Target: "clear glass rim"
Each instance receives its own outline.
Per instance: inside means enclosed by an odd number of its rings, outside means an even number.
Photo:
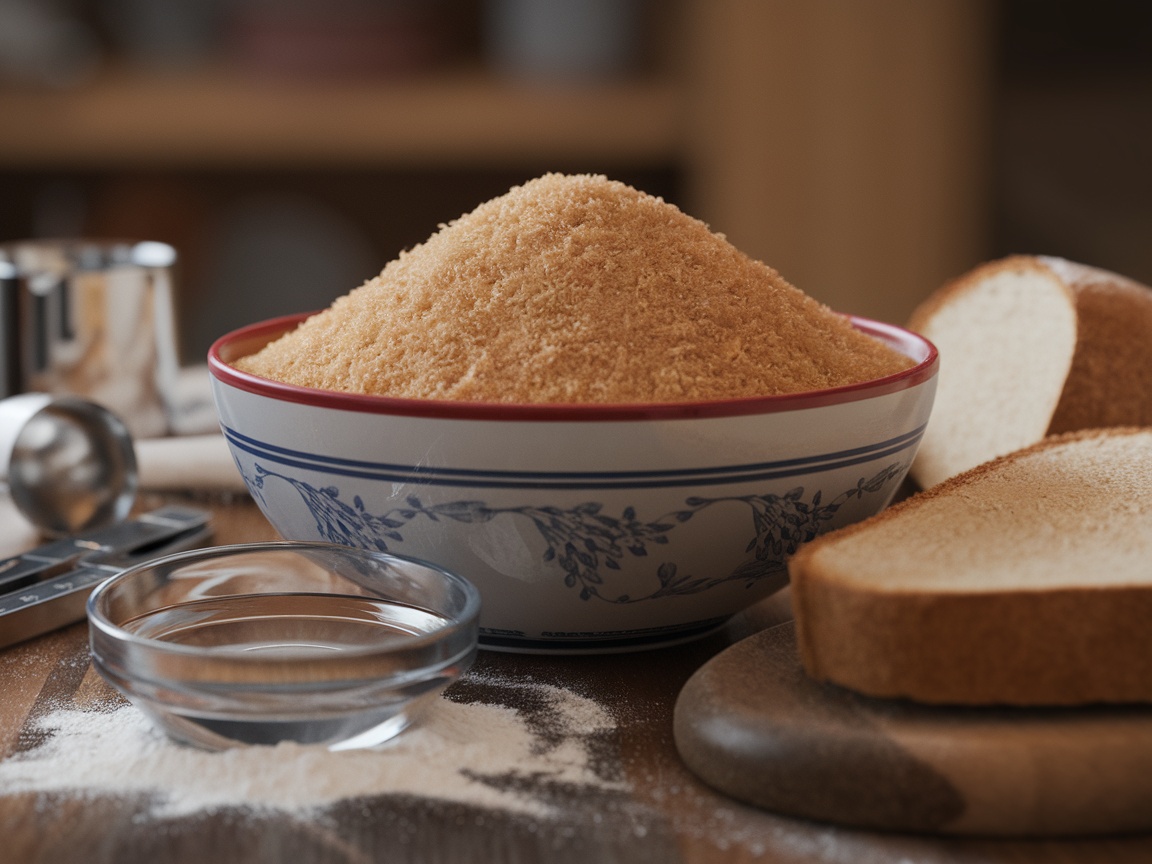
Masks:
[[[475,650],[475,633],[481,602],[478,589],[467,579],[435,564],[416,558],[319,541],[297,541],[283,540],[207,547],[181,552],[151,560],[127,569],[98,585],[87,600],[87,611],[92,640],[96,641],[96,632],[117,644],[176,657],[193,658],[210,656],[216,660],[262,666],[301,663],[300,658],[278,661],[220,647],[208,649],[144,637],[130,632],[111,619],[104,608],[110,596],[145,572],[184,563],[257,553],[320,551],[331,552],[346,556],[366,556],[404,567],[417,567],[428,571],[460,591],[464,598],[463,608],[457,614],[445,615],[447,624],[429,633],[398,637],[386,647],[348,648],[340,652],[342,660],[352,661],[419,649],[439,643],[455,641],[464,631],[473,630],[471,650]]]

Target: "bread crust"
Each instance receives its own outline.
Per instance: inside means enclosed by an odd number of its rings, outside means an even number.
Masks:
[[[1042,257],[1041,262],[1066,283],[1074,294],[1078,321],[1076,349],[1064,389],[1049,426],[1049,434],[1099,427],[1131,425],[1152,425],[1152,289],[1138,282],[1105,270],[1060,259]]]
[[[820,551],[915,509],[934,498],[954,495],[1028,455],[1086,440],[1111,436],[1152,435],[1148,428],[1118,428],[1075,432],[1057,436],[972,469],[897,504],[874,517],[816,539],[799,550],[789,564],[801,662],[809,675],[871,696],[907,698],[927,703],[977,705],[1080,705],[1092,703],[1152,702],[1152,640],[1148,637],[1152,615],[1152,588],[1147,584],[1093,585],[1089,574],[1078,587],[1036,590],[1011,587],[999,590],[952,592],[937,590],[886,589],[884,585],[860,585],[823,566]],[[1106,514],[1085,514],[1085,520],[1110,517]]]

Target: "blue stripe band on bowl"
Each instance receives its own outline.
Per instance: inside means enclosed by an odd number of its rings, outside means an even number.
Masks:
[[[369,480],[407,483],[416,481],[425,485],[489,488],[577,489],[654,488],[676,486],[704,486],[722,483],[755,482],[811,473],[815,470],[834,470],[883,458],[916,446],[925,431],[923,425],[907,433],[872,445],[808,457],[742,465],[654,471],[586,472],[548,472],[441,468],[424,465],[410,466],[337,458],[271,445],[223,426],[224,435],[232,446],[257,458],[289,467]]]

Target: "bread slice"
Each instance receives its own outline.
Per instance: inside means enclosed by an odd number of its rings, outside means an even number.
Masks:
[[[1114,273],[1052,257],[1016,256],[982,265],[939,289],[914,311],[908,326],[936,344],[942,358],[934,411],[911,472],[912,479],[923,489],[989,460],[1037,442],[1048,434],[1097,427],[1152,424],[1152,289]]]
[[[1152,429],[1123,428],[1064,434],[985,464],[901,502],[869,520],[832,532],[803,546],[790,561],[792,599],[802,663],[809,675],[868,695],[949,704],[1072,705],[1094,703],[1152,702]]]

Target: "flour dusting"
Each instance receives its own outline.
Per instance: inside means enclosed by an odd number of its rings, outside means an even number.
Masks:
[[[37,719],[34,733],[45,738],[42,744],[0,763],[0,788],[4,793],[51,792],[85,795],[150,794],[156,815],[175,816],[233,806],[286,811],[319,810],[344,799],[378,795],[409,795],[539,816],[548,814],[548,806],[530,790],[541,783],[620,788],[597,774],[591,762],[588,741],[614,727],[612,717],[595,701],[552,685],[531,684],[536,705],[545,705],[544,725],[516,708],[495,704],[437,699],[414,727],[379,748],[331,753],[319,745],[280,744],[209,752],[170,742],[141,712],[120,702],[87,708],[64,706]],[[527,686],[496,682],[506,688]]]

